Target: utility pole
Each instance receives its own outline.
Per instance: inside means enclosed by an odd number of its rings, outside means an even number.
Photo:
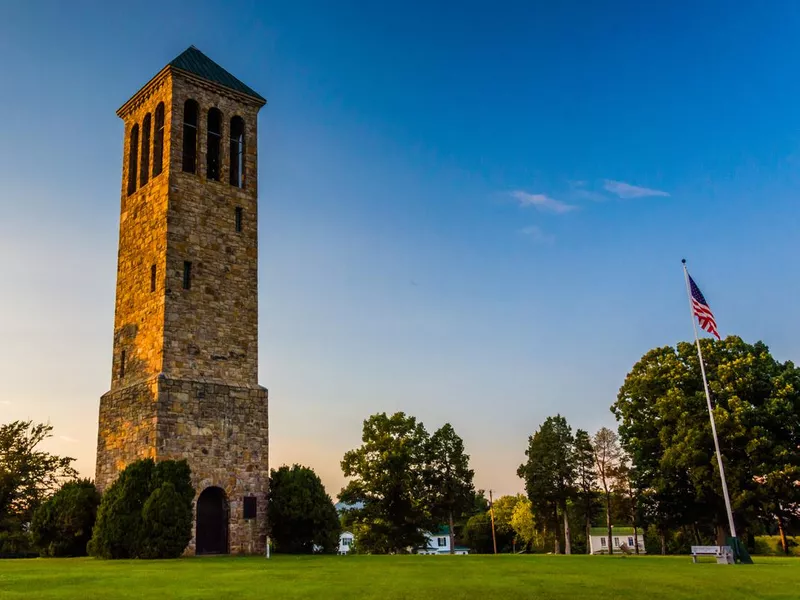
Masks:
[[[490,512],[491,520],[492,534],[493,546],[494,554],[497,554],[497,548],[495,530],[495,526],[493,506],[492,490],[489,490],[490,500]]]

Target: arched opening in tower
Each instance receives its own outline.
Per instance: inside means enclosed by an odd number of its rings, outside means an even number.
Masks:
[[[219,554],[225,554],[229,553],[228,536],[229,510],[225,492],[221,488],[212,486],[205,489],[198,498],[196,508],[196,555]]]

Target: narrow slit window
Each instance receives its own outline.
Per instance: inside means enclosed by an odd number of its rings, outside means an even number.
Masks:
[[[140,187],[145,185],[148,181],[150,168],[150,148],[151,126],[151,114],[147,113],[143,119],[142,128],[141,156],[140,175]]]
[[[129,152],[128,175],[127,193],[130,195],[136,191],[137,183],[138,148],[139,142],[139,125],[135,124],[131,130],[129,140]]]
[[[184,172],[196,173],[197,144],[198,138],[198,105],[196,101],[190,99],[185,102],[184,109],[183,138],[183,162],[182,166]]]
[[[244,168],[245,156],[244,122],[241,117],[236,116],[231,119],[230,128],[230,184],[239,188],[243,188],[245,172]]]
[[[254,496],[243,496],[243,519],[255,519],[257,514],[257,498]]]
[[[121,352],[120,357],[119,374],[119,378],[123,378],[125,374],[126,352],[124,349]]]
[[[221,133],[222,113],[216,108],[211,108],[208,113],[207,120],[207,178],[211,180],[220,181]]]
[[[162,172],[163,164],[164,121],[164,105],[162,101],[158,105],[155,112],[155,123],[153,145],[153,157],[152,176],[155,177]]]
[[[183,289],[187,290],[191,289],[191,273],[192,263],[189,261],[184,261],[183,278]]]
[[[242,207],[235,207],[235,232],[242,232],[242,221],[243,211]]]
[[[151,267],[150,274],[150,291],[155,293],[156,289],[156,265],[152,265]]]

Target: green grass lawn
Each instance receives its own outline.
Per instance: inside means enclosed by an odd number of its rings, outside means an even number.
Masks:
[[[114,598],[158,599],[274,599],[295,598],[356,599],[365,598],[383,600],[433,598],[447,600],[464,599],[625,599],[648,600],[761,598],[766,599],[800,599],[800,559],[755,557],[756,564],[727,566],[709,562],[694,565],[689,557],[501,556],[332,556],[304,557],[273,556],[270,560],[256,557],[193,558],[165,561],[103,561],[91,559],[41,559],[0,561],[0,597],[31,600],[60,598],[88,600]]]

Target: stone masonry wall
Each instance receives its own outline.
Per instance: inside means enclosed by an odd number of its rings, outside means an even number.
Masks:
[[[156,457],[156,432],[158,389],[158,377],[153,377],[148,380],[106,393],[100,400],[98,442],[95,483],[99,491],[103,491],[127,465],[136,460]]]
[[[168,280],[165,311],[164,373],[173,378],[210,380],[230,384],[256,384],[258,380],[257,231],[257,105],[248,104],[212,85],[204,85],[177,75],[173,79],[172,109],[173,115],[171,162],[175,167],[170,174],[170,194],[167,221],[167,262]],[[183,112],[186,99],[193,99],[199,103],[199,148],[196,173],[182,172]],[[230,121],[233,116],[241,116],[245,123],[245,188],[241,189],[229,184],[229,151]],[[207,114],[213,106],[222,112],[222,159],[220,182],[206,178]],[[189,291],[182,288],[184,261],[191,261],[192,282]],[[235,215],[237,206],[242,208],[242,232],[235,231]]]
[[[170,168],[169,153],[169,134],[171,123],[171,79],[163,78],[148,91],[124,117],[125,129],[121,194],[121,204],[112,375],[111,390],[117,389],[161,372],[163,360],[163,342],[167,240],[167,212]],[[152,177],[155,112],[160,101],[165,104],[165,129],[163,170],[158,176]],[[144,186],[140,185],[143,139],[142,124],[147,113],[151,115],[149,180]],[[131,131],[137,123],[139,131],[136,192],[128,194],[128,179]],[[156,265],[156,290],[151,292],[151,266]],[[121,364],[123,350],[125,354],[124,377]]]
[[[161,378],[158,393],[157,460],[176,459],[188,459],[197,498],[209,486],[221,487],[225,492],[229,507],[229,547],[231,553],[261,553],[265,550],[266,530],[266,509],[269,478],[268,453],[268,418],[267,391],[259,386],[235,387],[219,384]],[[245,521],[243,517],[243,496],[256,496],[257,514],[254,521]],[[187,552],[194,553],[195,531]]]

